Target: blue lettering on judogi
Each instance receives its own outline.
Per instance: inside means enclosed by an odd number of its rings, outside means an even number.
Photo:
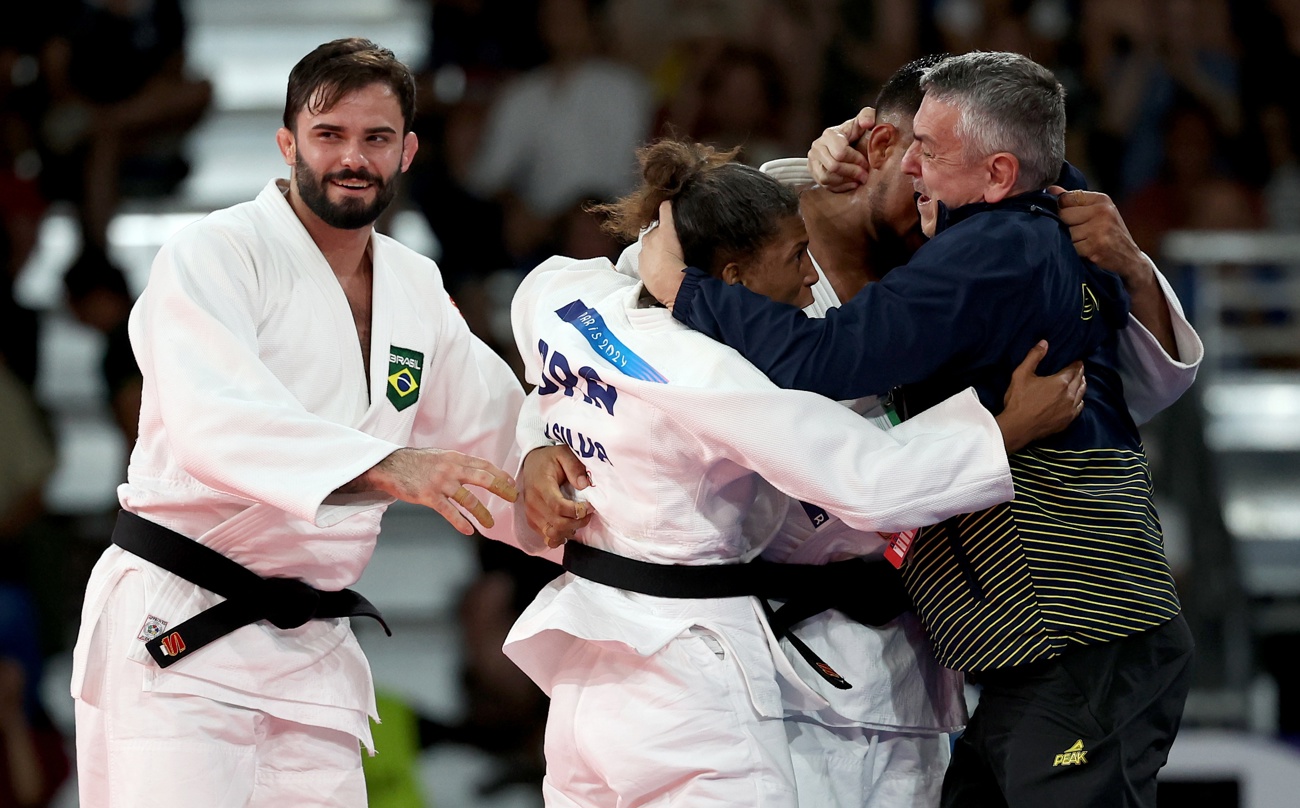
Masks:
[[[567,397],[572,397],[579,386],[579,378],[583,382],[581,390],[583,401],[613,415],[618,393],[614,386],[602,380],[595,370],[588,366],[581,366],[575,375],[567,358],[560,351],[552,351],[544,340],[538,340],[538,348],[541,359],[542,376],[537,393],[542,396],[563,392]]]
[[[666,383],[667,379],[621,341],[607,326],[599,312],[589,307],[579,299],[567,304],[554,312],[560,319],[569,323],[585,337],[599,358],[609,363],[631,378],[658,383]]]
[[[584,459],[594,458],[612,466],[611,462],[605,449],[601,443],[580,433],[574,433],[572,429],[557,423],[546,423],[544,433],[549,440],[563,442],[573,451],[575,455]]]

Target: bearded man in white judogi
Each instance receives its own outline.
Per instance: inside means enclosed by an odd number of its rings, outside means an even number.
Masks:
[[[357,581],[372,555],[384,510],[395,498],[431,507],[468,535],[472,517],[490,538],[514,542],[514,429],[523,390],[506,363],[471,334],[444,290],[435,264],[372,229],[416,152],[411,72],[389,52],[364,39],[324,43],[294,67],[278,144],[293,177],[270,182],[255,200],[211,214],[164,244],[130,320],[130,337],[145,378],[139,440],[119,495],[123,510],[114,541],[127,523],[191,550],[195,541],[262,578],[297,579],[326,599]],[[81,806],[365,806],[359,745],[371,743],[369,721],[377,716],[370,670],[346,617],[315,618],[286,629],[258,619],[196,648],[195,633],[177,628],[226,598],[118,546],[111,546],[95,566],[87,589],[71,684],[76,707]]]

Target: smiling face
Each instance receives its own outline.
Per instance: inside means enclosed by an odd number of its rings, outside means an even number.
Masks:
[[[301,214],[304,208],[327,225],[338,229],[353,230],[371,225],[394,199],[398,175],[408,169],[416,148],[416,136],[412,133],[402,134],[403,119],[398,99],[387,85],[376,82],[344,96],[328,110],[299,109],[294,132],[282,128],[276,136],[286,163],[294,167],[294,180],[290,198],[302,203],[294,206]]]
[[[744,259],[730,263],[723,269],[723,279],[730,283],[740,283],[750,290],[768,297],[775,301],[803,308],[813,303],[811,287],[817,280],[817,274],[808,255],[808,236],[802,217],[786,216],[781,223],[777,233],[752,255]]]
[[[914,119],[914,140],[903,159],[902,171],[912,179],[914,191],[920,195],[916,202],[923,231],[927,237],[934,237],[937,216],[936,201],[941,201],[950,209],[985,200],[985,191],[988,186],[989,174],[978,155],[966,155],[963,144],[955,131],[961,113],[956,105],[936,100],[927,93]]]

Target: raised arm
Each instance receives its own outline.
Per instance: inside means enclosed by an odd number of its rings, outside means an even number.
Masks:
[[[1204,352],[1203,344],[1188,320],[1176,295],[1150,258],[1138,248],[1110,197],[1102,193],[1078,190],[1066,192],[1058,185],[1049,191],[1059,194],[1060,215],[1069,228],[1076,249],[1083,257],[1120,276],[1131,298],[1130,326],[1120,331],[1120,372],[1124,379],[1125,397],[1135,422],[1142,424],[1178,399],[1193,383]]]
[[[1071,238],[1076,249],[1082,257],[1120,276],[1131,298],[1131,313],[1158,341],[1163,349],[1175,360],[1179,357],[1169,306],[1156,276],[1155,266],[1136,245],[1111,198],[1103,193],[1081,190],[1066,191],[1061,186],[1051,186],[1049,192],[1057,194],[1061,218],[1070,229]]]

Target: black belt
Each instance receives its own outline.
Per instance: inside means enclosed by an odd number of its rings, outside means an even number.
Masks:
[[[841,690],[852,686],[791,631],[795,625],[823,611],[833,608],[864,624],[880,626],[913,607],[897,570],[882,559],[852,559],[821,565],[771,563],[761,559],[741,564],[703,565],[663,565],[631,559],[571,540],[565,546],[563,565],[566,570],[581,577],[617,588],[665,598],[714,598],[758,596],[775,635],[787,638],[803,657],[824,679]],[[768,600],[784,601],[781,606],[773,609]]]
[[[225,597],[225,601],[198,614],[146,642],[146,648],[158,665],[165,668],[209,643],[257,620],[266,620],[281,629],[298,628],[309,620],[346,617],[369,617],[377,620],[390,637],[391,632],[378,609],[363,596],[353,590],[321,591],[299,580],[286,578],[263,578],[234,561],[191,539],[126,511],[119,511],[112,538],[114,544],[204,589]]]

